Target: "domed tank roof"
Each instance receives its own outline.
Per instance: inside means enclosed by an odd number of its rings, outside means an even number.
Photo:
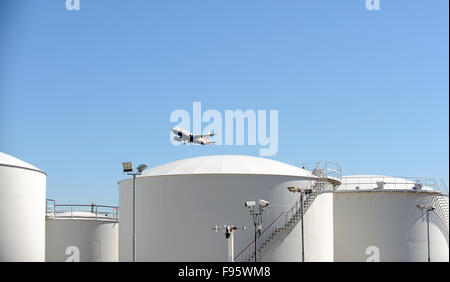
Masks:
[[[439,183],[435,180],[431,178],[409,177],[400,177],[377,175],[350,175],[346,176],[342,176],[342,180],[341,184],[338,189],[339,191],[352,190],[404,190],[427,191],[438,191],[441,189],[438,189]]]
[[[45,174],[43,171],[32,165],[14,157],[2,152],[0,152],[0,166],[6,166],[20,168],[32,170],[44,173]]]
[[[214,156],[207,156],[191,158],[176,161],[161,165],[147,170],[143,172],[142,176],[180,175],[201,174],[229,174],[274,175],[305,177],[311,178],[315,176],[310,172],[304,169],[277,161],[269,159],[251,156],[235,155],[216,155]]]

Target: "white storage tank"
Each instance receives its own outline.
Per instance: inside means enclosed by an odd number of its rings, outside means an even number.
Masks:
[[[263,231],[265,238],[278,226],[284,224],[293,215],[289,211],[297,204],[298,196],[288,191],[286,187],[293,186],[307,188],[317,179],[310,171],[269,159],[247,156],[222,155],[200,157],[176,161],[144,171],[136,180],[136,247],[137,261],[227,261],[227,242],[223,233],[215,233],[211,228],[216,225],[232,225],[247,226],[247,231],[235,231],[234,240],[234,252],[236,261],[245,261],[251,258],[253,252],[254,226],[248,210],[244,205],[244,201],[256,201],[263,199],[270,202],[263,215]],[[119,199],[121,214],[120,220],[121,224],[119,239],[119,261],[132,261],[132,179],[126,179],[119,182]],[[300,240],[294,241],[295,248],[288,242],[290,252],[272,256],[268,254],[261,260],[280,261],[300,261]],[[323,253],[324,258],[317,260],[330,260],[333,256],[333,247]],[[332,243],[332,232],[320,237]],[[279,242],[272,251],[284,246],[284,242]],[[333,217],[331,211],[329,217]]]
[[[430,242],[430,261],[449,261],[448,232],[448,194],[444,185],[434,179],[416,178],[404,178],[374,175],[356,175],[354,176],[343,176],[341,185],[334,194],[334,249],[335,261],[406,261],[419,262],[428,260],[427,227],[426,211],[419,209],[420,205],[424,208],[431,208],[435,209],[429,212]]]
[[[31,261],[41,262],[45,260],[45,205],[46,183],[46,174],[39,169],[25,162],[4,153],[0,152],[0,261]]]
[[[46,262],[118,262],[118,232],[119,228],[118,219],[118,207],[95,205],[96,204],[86,205],[59,205],[54,203],[54,200],[47,200],[46,239]]]

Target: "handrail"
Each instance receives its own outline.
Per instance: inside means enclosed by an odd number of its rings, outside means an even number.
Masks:
[[[310,183],[310,187],[316,187],[319,183],[330,182],[333,186],[333,191],[340,182],[341,182],[342,174],[341,175],[342,170],[340,165],[336,163],[329,162],[325,162],[322,168],[320,162],[313,162],[313,163],[302,163],[303,168],[311,171],[316,178],[312,179]],[[261,253],[262,246],[263,246],[272,240],[271,236],[276,233],[278,229],[274,230],[271,234],[267,235],[267,230],[272,227],[275,222],[279,221],[282,216],[291,214],[294,209],[296,214],[298,212],[298,208],[299,202],[306,210],[318,194],[317,193],[323,192],[320,188],[305,198],[302,204],[299,198],[292,207],[288,210],[283,212],[273,221],[259,234],[258,238],[254,239],[241,251],[236,255],[234,259],[236,260],[242,256],[245,252],[249,250],[250,246],[254,244],[258,244],[259,239],[259,244],[258,248]],[[286,227],[294,218],[295,214],[292,214],[292,216],[286,219],[282,227]],[[311,164],[315,167],[311,170],[310,167]],[[313,197],[311,201],[309,200],[309,196]],[[330,180],[329,178],[335,178]],[[304,206],[308,204],[308,206]]]
[[[328,161],[324,161],[326,162],[323,162],[323,167],[321,168],[322,163],[320,162],[308,162],[302,163],[301,167],[310,171],[311,171],[314,175],[319,176],[315,174],[320,174],[321,177],[330,178],[334,178],[340,181],[342,178],[342,166],[337,163]]]
[[[284,211],[273,221],[262,231],[256,240],[260,239],[272,225],[280,219],[284,215],[288,215],[292,213],[293,211],[297,212],[299,204],[301,204],[301,199],[299,199],[295,201],[294,205],[292,205],[290,209],[286,211]],[[238,259],[244,252],[248,250],[249,247],[255,243],[255,239],[253,239],[244,249],[235,256],[234,260]],[[320,177],[316,179],[314,179],[314,183],[309,185],[313,187],[322,180],[321,179]],[[289,222],[292,218],[292,217],[285,221],[284,225]],[[304,199],[303,204],[304,205],[306,200],[307,199]],[[295,214],[291,215],[294,216],[294,215]],[[259,248],[261,247],[260,245]]]
[[[342,179],[340,188],[345,188],[345,186],[356,185],[355,189],[360,189],[359,185],[377,185],[379,182],[383,182],[383,185],[388,185],[393,186],[394,189],[410,189],[414,188],[416,184],[422,185],[421,190],[425,191],[429,188],[439,192],[445,195],[448,195],[448,191],[447,187],[442,179],[429,178],[425,177],[409,177],[387,176],[382,176],[370,175],[366,176],[362,175],[363,176],[349,176]],[[392,187],[387,187],[384,189],[392,189]],[[339,189],[338,190],[344,191],[347,189]],[[373,187],[369,188],[373,190]]]
[[[94,203],[90,204],[56,204],[56,201],[53,199],[46,199],[46,219],[65,218],[95,218],[96,220],[101,219],[107,219],[111,220],[118,221],[119,213],[119,207],[115,206],[105,205],[98,205]],[[88,215],[75,214],[73,213],[84,212],[88,213]],[[64,207],[71,207],[67,211]],[[91,210],[82,209],[87,207]],[[49,203],[53,203],[50,208]],[[58,207],[63,207],[63,209],[58,209]]]
[[[101,205],[93,204],[95,205],[89,204],[91,205],[83,204],[56,204],[53,206],[62,206],[60,207],[64,206],[79,207],[90,207],[94,206],[98,207],[113,208],[119,208],[116,206]]]

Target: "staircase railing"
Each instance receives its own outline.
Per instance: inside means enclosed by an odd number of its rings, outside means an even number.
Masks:
[[[436,217],[434,217],[432,213],[431,219],[435,222],[434,223],[441,231],[444,236],[448,247],[449,245],[449,206],[448,195],[436,195],[433,200],[433,204],[432,204],[435,208]]]
[[[290,233],[300,220],[301,203],[299,198],[289,210],[283,212],[261,232],[256,240],[257,256],[259,255],[259,261],[264,256],[279,239]],[[320,168],[320,162],[303,164],[303,169],[312,164],[314,165],[314,169],[311,170],[312,174],[318,178],[311,180],[310,187],[314,191],[310,194],[306,195],[303,200],[303,212],[305,214],[317,196],[321,193],[328,187],[330,183],[335,187],[340,183],[341,175],[341,169],[340,165],[328,162],[326,162],[323,168]],[[255,244],[255,240],[253,240],[240,252],[235,257],[235,261],[254,261],[254,250],[250,247]]]
[[[445,183],[442,179],[435,180],[438,184],[438,188],[441,193],[442,194],[434,195],[432,205],[435,209],[436,217],[433,216],[431,217],[435,224],[441,231],[443,234],[448,247],[449,245],[449,199],[448,190]]]
[[[274,231],[280,227],[286,225],[299,209],[300,205],[300,200],[297,200],[293,206],[288,210],[283,212],[273,221],[265,228],[263,229],[261,233],[256,240],[257,240],[257,250],[258,248],[258,242],[260,242],[261,238],[266,238],[268,234],[272,235]],[[251,259],[254,255],[254,251],[251,247],[255,244],[255,240],[252,240],[244,249],[235,256],[234,261],[247,261]]]

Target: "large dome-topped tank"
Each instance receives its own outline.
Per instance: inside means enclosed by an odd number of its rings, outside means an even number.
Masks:
[[[254,240],[253,222],[248,210],[244,205],[244,201],[256,201],[263,199],[270,202],[263,215],[263,229],[274,223],[271,227],[276,227],[277,218],[286,219],[280,216],[292,207],[298,200],[298,196],[285,189],[290,186],[307,187],[318,177],[309,171],[298,167],[269,159],[249,156],[220,155],[185,159],[161,165],[144,171],[142,175],[136,178],[136,251],[137,261],[227,261],[227,245],[224,235],[213,232],[211,228],[216,225],[231,225],[248,226],[247,230],[236,232],[234,239],[235,255],[240,253]],[[132,179],[126,179],[119,182],[119,199],[121,214],[120,218],[121,226],[119,233],[119,261],[132,261]],[[298,260],[299,251],[297,247],[286,257],[280,256],[272,257],[271,260]],[[329,239],[323,240],[332,242],[332,225]],[[327,231],[318,236],[326,236]]]
[[[4,153],[0,152],[0,257],[0,261],[45,261],[45,205],[46,183],[46,174],[39,169],[23,161]]]
[[[429,213],[430,238],[430,261],[449,261],[448,232],[449,225],[448,218],[448,192],[444,183],[432,178],[408,177],[399,177],[376,175],[352,175],[342,177],[342,184],[334,194],[334,233],[335,261],[427,261],[428,257],[427,230],[427,220],[426,211],[422,208],[433,208]]]

